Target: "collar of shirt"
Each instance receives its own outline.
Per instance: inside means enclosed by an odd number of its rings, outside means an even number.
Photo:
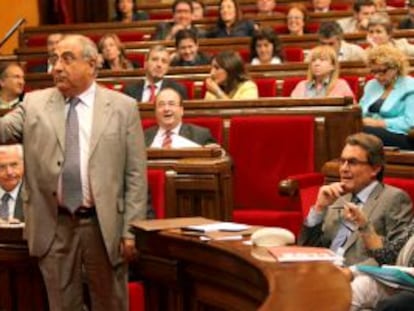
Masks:
[[[95,99],[96,89],[96,82],[93,82],[90,87],[78,96],[77,96],[81,101],[83,103],[89,108],[92,107]]]
[[[0,98],[0,108],[5,109],[9,109],[14,107],[20,102],[20,98],[18,97],[8,102]]]
[[[175,128],[171,129],[171,132],[175,135],[179,135],[179,133],[182,123],[180,122]],[[161,128],[160,128],[162,132],[161,133],[162,137],[164,137],[166,132],[168,131],[168,130]]]
[[[307,86],[308,90],[315,89],[316,89],[316,81],[314,80],[310,80],[312,81],[308,81]],[[324,79],[322,83],[323,88],[326,88],[330,81],[330,77],[329,77],[325,79]]]
[[[161,87],[161,85],[163,81],[163,79],[153,84],[156,86],[156,90],[159,90]],[[146,79],[145,78],[144,89],[144,90],[148,89],[148,87],[152,84]]]
[[[369,185],[364,188],[358,193],[356,195],[363,205],[364,204],[365,204],[374,189],[378,184],[379,182],[376,180],[372,182]]]
[[[11,197],[14,201],[18,201],[17,200],[21,185],[21,182],[19,182],[15,188],[11,191],[9,193]],[[0,198],[4,196],[3,195],[7,192],[2,188],[0,188]]]

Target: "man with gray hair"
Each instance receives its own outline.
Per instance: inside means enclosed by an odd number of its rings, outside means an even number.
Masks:
[[[24,217],[21,197],[20,194],[22,184],[22,180],[24,171],[23,166],[23,155],[22,146],[18,144],[14,145],[4,145],[0,146],[0,196],[1,200],[0,207],[0,222],[20,222],[24,221]]]
[[[127,278],[127,261],[136,256],[135,241],[128,225],[135,219],[145,219],[147,196],[145,145],[139,113],[134,100],[118,92],[101,87],[95,82],[98,51],[95,45],[89,38],[79,35],[67,35],[60,41],[50,58],[53,69],[52,73],[56,87],[35,91],[27,94],[22,104],[0,119],[0,142],[23,142],[25,154],[25,187],[24,198],[26,222],[26,233],[30,254],[36,257],[46,286],[50,310],[83,310],[83,283],[86,279],[92,310],[128,311]]]

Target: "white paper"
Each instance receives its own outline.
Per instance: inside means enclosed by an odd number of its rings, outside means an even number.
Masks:
[[[188,226],[181,229],[188,230],[190,230],[202,232],[225,231],[230,232],[236,232],[246,230],[250,228],[250,226],[243,224],[234,223],[230,222],[217,222],[219,223],[215,223],[203,225]]]

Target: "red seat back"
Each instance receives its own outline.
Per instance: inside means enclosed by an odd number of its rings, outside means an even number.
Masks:
[[[304,53],[302,48],[300,47],[283,47],[282,50],[283,57],[284,61],[291,62],[303,62],[304,60]]]
[[[195,86],[194,81],[190,80],[175,80],[182,85],[183,85],[187,92],[187,97],[190,101],[191,100],[195,98]]]
[[[279,195],[277,191],[277,186],[280,180],[290,175],[313,172],[314,168],[314,119],[310,116],[255,116],[251,117],[232,117],[229,135],[229,153],[234,163],[234,208],[247,209],[283,210],[291,209],[287,204],[287,200]],[[301,208],[296,205],[297,210]]]
[[[150,190],[152,207],[153,207],[155,214],[155,218],[158,219],[165,218],[165,204],[166,200],[165,191],[165,186],[166,182],[165,171],[162,169],[148,169],[147,172],[148,182],[148,186]]]
[[[345,80],[346,81],[353,92],[355,96],[356,101],[357,100],[360,98],[361,92],[360,88],[359,77],[357,76],[342,76],[341,78]]]
[[[282,96],[285,97],[290,97],[292,92],[298,83],[303,80],[307,78],[304,77],[288,77],[283,80],[282,89]]]
[[[401,189],[405,191],[410,197],[413,202],[414,202],[414,180],[412,179],[401,178],[389,177],[384,177],[384,183]]]
[[[256,84],[258,88],[259,97],[273,97],[277,96],[277,80],[274,78],[255,78],[254,81]]]
[[[139,41],[143,40],[143,39],[145,35],[144,33],[135,31],[130,31],[126,32],[118,32],[117,35],[119,37],[120,41],[124,43],[127,42],[132,42]]]

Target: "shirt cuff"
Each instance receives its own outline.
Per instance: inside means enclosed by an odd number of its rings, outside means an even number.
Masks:
[[[309,227],[313,227],[322,223],[325,215],[325,212],[319,212],[315,210],[314,206],[312,206],[309,211],[308,215],[305,220],[305,225]]]

